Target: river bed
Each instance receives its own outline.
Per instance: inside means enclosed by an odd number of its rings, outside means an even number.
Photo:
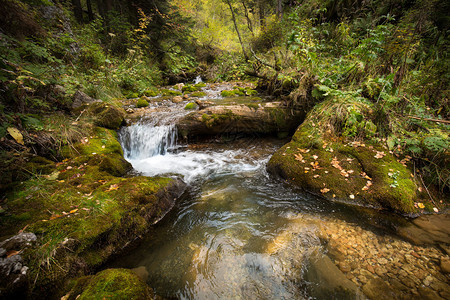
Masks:
[[[136,249],[111,263],[113,267],[140,268],[147,277],[147,282],[160,296],[181,299],[318,299],[342,298],[333,285],[337,282],[357,289],[352,299],[377,298],[384,294],[385,299],[397,299],[433,297],[450,298],[448,275],[444,275],[439,268],[440,250],[434,247],[418,247],[395,236],[395,227],[407,221],[400,217],[356,209],[325,201],[318,197],[296,190],[268,174],[265,167],[272,153],[287,141],[282,140],[250,138],[227,142],[188,145],[179,143],[173,122],[174,115],[182,116],[187,113],[181,109],[186,103],[180,103],[170,109],[121,130],[120,139],[127,159],[138,173],[148,176],[179,176],[191,187],[166,217],[152,229]],[[331,272],[316,262],[317,258],[326,265],[332,262]],[[312,277],[311,270],[321,275]]]

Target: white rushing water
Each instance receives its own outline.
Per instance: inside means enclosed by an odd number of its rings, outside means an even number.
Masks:
[[[125,157],[133,166],[135,170],[147,176],[152,176],[178,174],[182,177],[185,182],[190,183],[197,179],[208,177],[220,174],[232,174],[238,172],[242,172],[253,171],[264,166],[266,159],[257,160],[249,159],[245,159],[248,149],[226,150],[223,149],[215,151],[211,150],[188,150],[182,145],[178,144],[176,126],[172,124],[165,124],[173,121],[173,119],[168,119],[166,123],[161,117],[156,124],[152,122],[145,124],[135,124],[121,129],[119,133],[119,138],[123,148]]]

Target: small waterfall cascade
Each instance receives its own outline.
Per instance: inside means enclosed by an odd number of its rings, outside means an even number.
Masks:
[[[142,159],[160,155],[165,155],[168,150],[172,150],[177,148],[177,132],[175,124],[155,126],[154,124],[135,124],[122,129],[119,135],[120,142],[124,151],[124,157],[131,160]]]

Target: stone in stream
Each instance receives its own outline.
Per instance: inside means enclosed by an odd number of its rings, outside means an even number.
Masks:
[[[309,283],[308,287],[309,295],[315,298],[320,299],[365,299],[361,292],[355,284],[346,278],[346,277],[336,266],[330,259],[329,257],[316,251],[310,257],[305,273],[305,278]]]
[[[181,136],[185,138],[226,134],[247,134],[251,135],[260,134],[278,134],[284,132],[290,132],[296,128],[304,118],[306,112],[293,110],[283,106],[277,102],[265,103],[263,107],[248,105],[224,105],[210,106],[195,112],[190,113],[177,122],[177,127]]]
[[[425,215],[417,218],[407,225],[398,229],[397,233],[404,238],[405,238],[417,245],[432,244],[440,243],[444,245],[450,243],[450,214],[440,214],[438,215]]]
[[[445,273],[450,273],[450,258],[448,257],[441,257],[440,262],[440,266],[441,270]]]

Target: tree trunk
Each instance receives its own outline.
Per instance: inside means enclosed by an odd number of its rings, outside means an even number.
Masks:
[[[254,37],[254,34],[252,22],[249,15],[247,7],[245,3],[245,0],[243,0],[241,1],[244,8],[244,13],[247,21],[247,25],[253,37]]]
[[[88,0],[86,1],[87,5],[88,17],[89,21],[93,21],[94,18],[93,13],[91,0]]]
[[[258,2],[259,18],[260,26],[262,29],[265,25],[265,12],[263,0],[259,0]]]
[[[276,12],[278,19],[280,19],[281,21],[283,14],[283,9],[282,0],[277,0],[277,5]]]
[[[80,23],[84,22],[83,21],[83,13],[82,9],[81,2],[80,0],[72,0],[73,9],[76,20]]]
[[[244,57],[247,62],[249,60],[244,47],[242,40],[237,24],[233,8],[231,4],[230,0],[226,0],[227,3],[229,7],[232,14],[232,18],[234,25],[236,31],[239,39],[239,41],[241,45]]]

